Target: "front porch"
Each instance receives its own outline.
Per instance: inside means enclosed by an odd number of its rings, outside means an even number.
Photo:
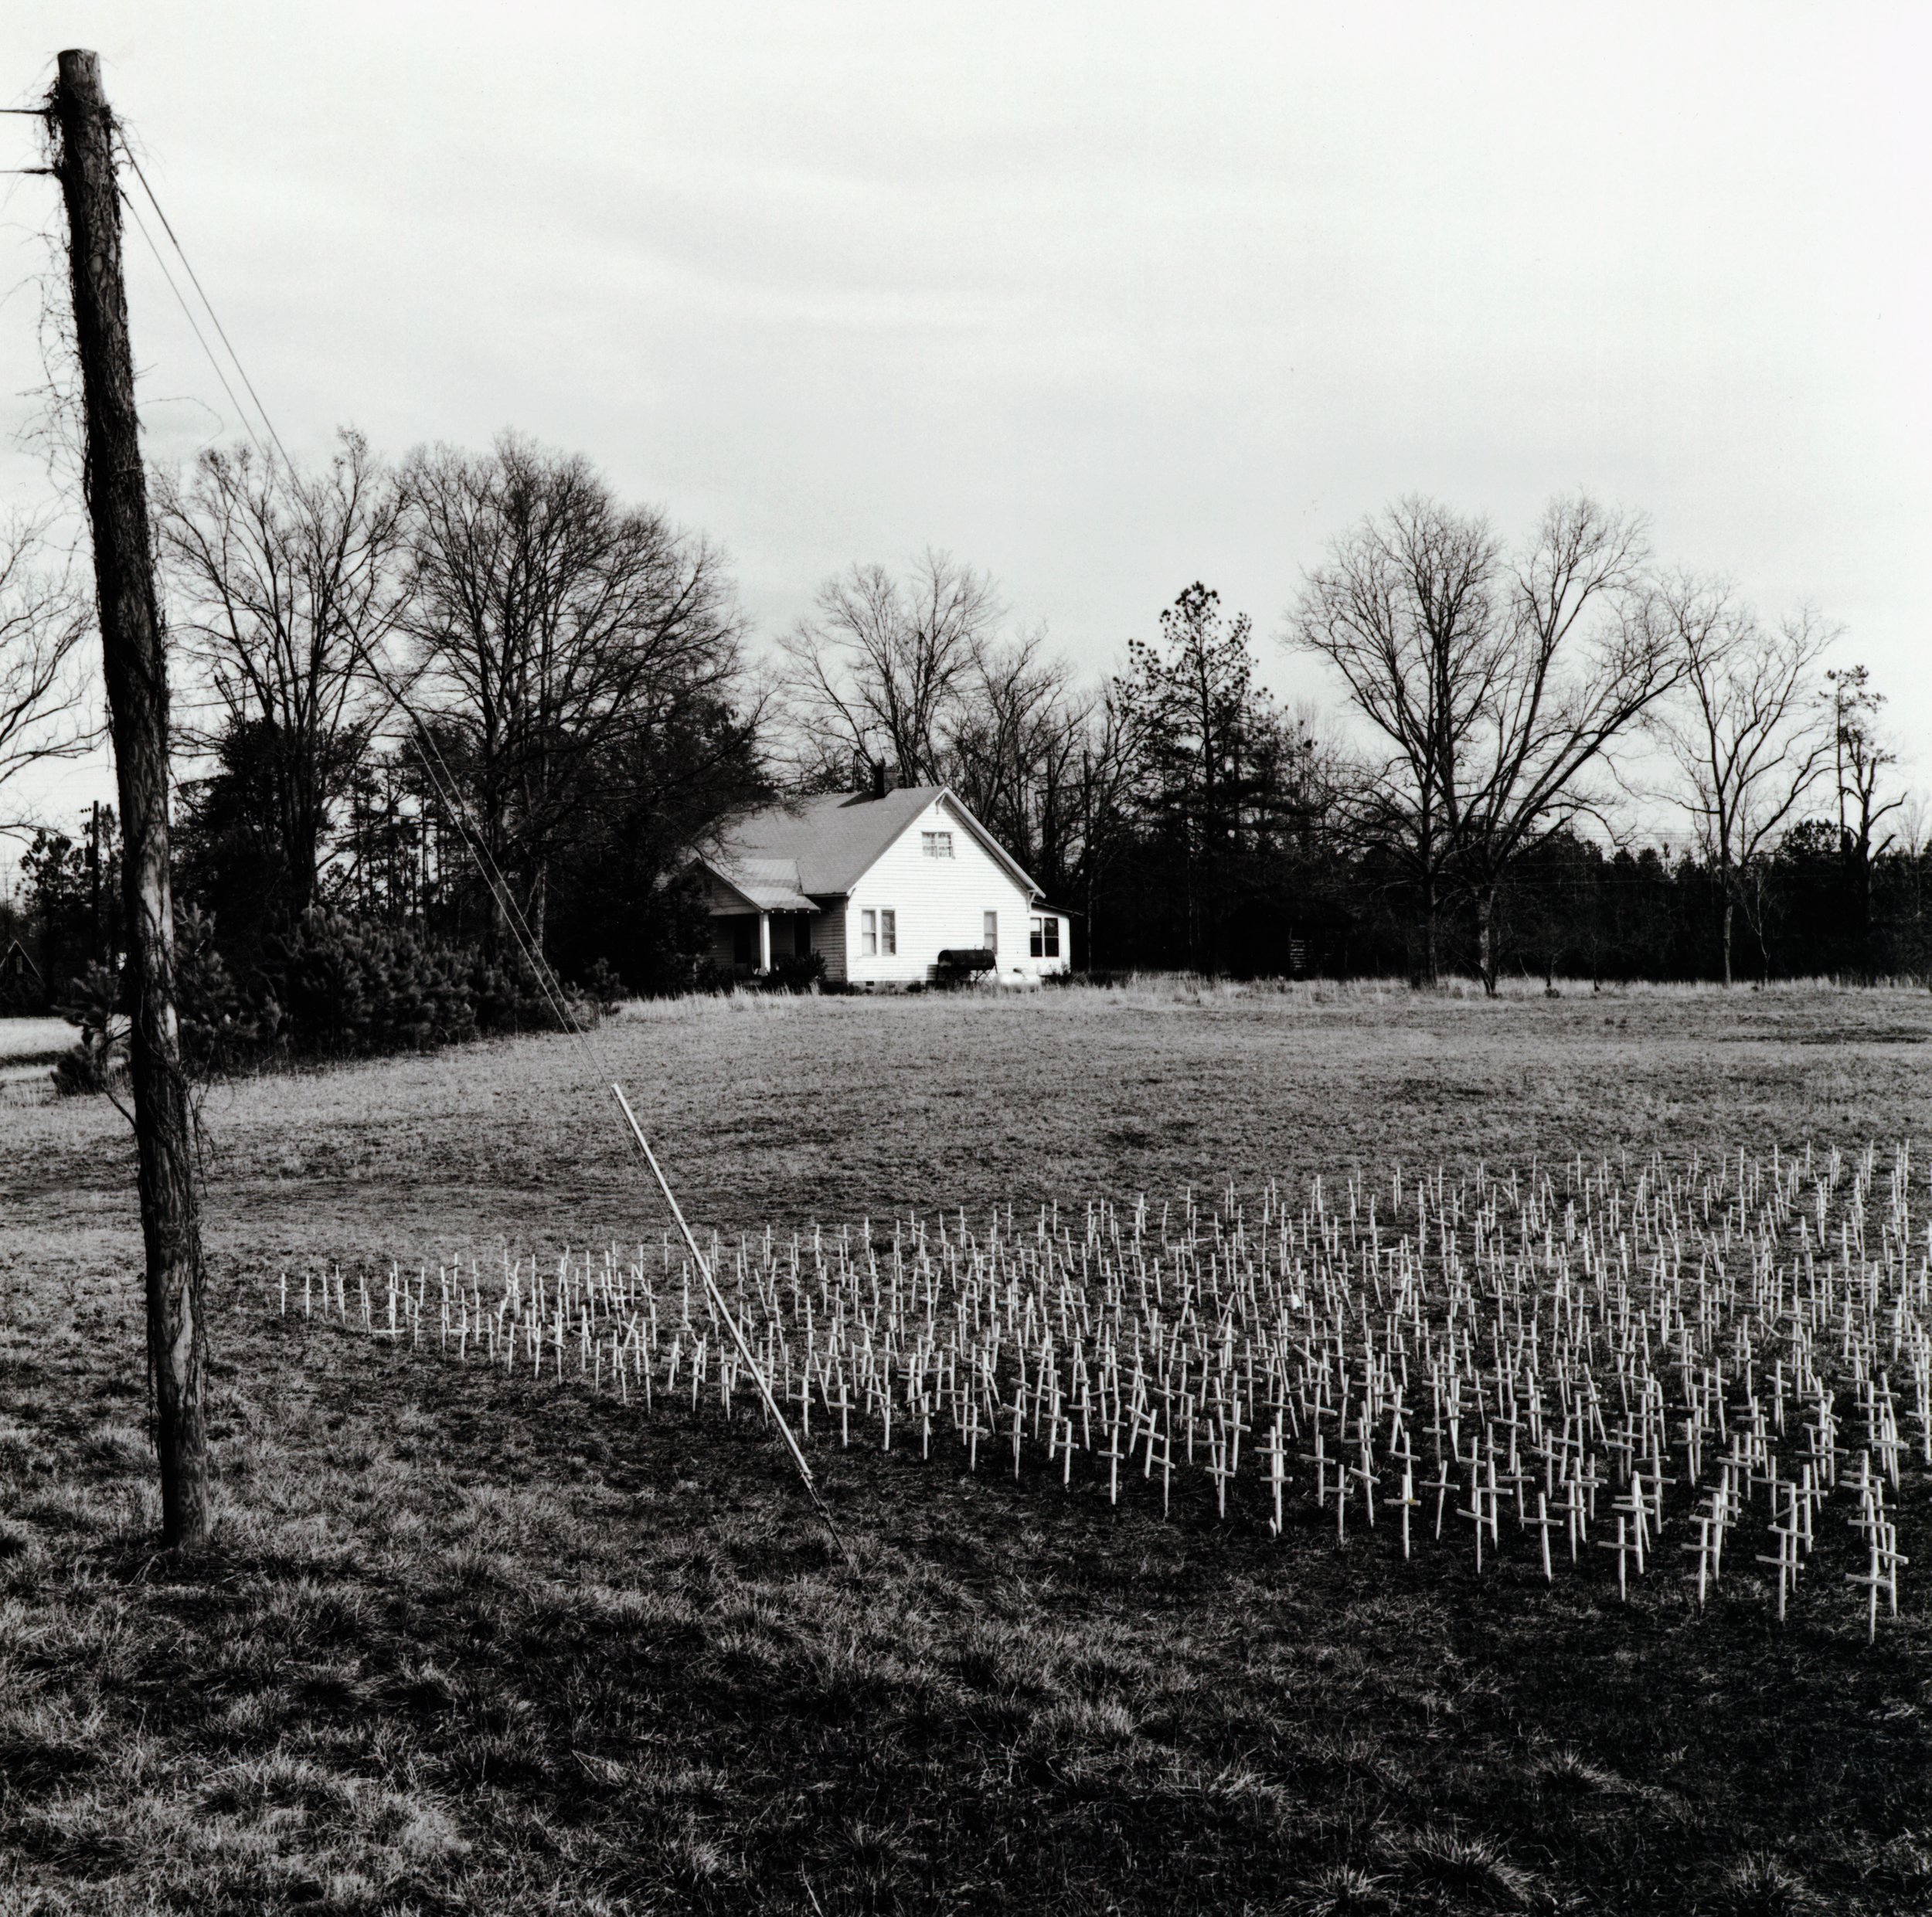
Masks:
[[[712,938],[711,960],[718,968],[747,977],[768,975],[778,964],[810,957],[814,949],[812,927],[818,911],[789,909],[730,909],[714,907],[711,914]]]

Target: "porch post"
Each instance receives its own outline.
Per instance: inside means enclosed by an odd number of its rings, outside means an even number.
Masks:
[[[759,972],[769,974],[772,968],[770,913],[761,911],[759,916]]]

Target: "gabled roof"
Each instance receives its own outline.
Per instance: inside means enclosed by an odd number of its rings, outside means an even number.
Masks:
[[[810,911],[816,909],[814,901],[804,894],[798,865],[794,860],[751,857],[728,858],[723,856],[705,862],[719,879],[756,909],[764,911]]]
[[[788,885],[794,893],[825,897],[845,894],[923,812],[942,799],[961,822],[1029,894],[1038,891],[1036,884],[947,787],[931,786],[900,787],[876,798],[869,794],[836,794],[793,800],[770,807],[742,821],[723,834],[715,854],[703,861],[709,868],[763,910],[811,909],[811,898],[801,896],[795,905],[767,902],[755,893]]]

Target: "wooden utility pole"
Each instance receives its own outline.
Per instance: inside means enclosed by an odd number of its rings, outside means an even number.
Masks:
[[[101,804],[96,800],[91,807],[88,862],[90,895],[90,959],[97,963],[105,963],[107,957],[104,947],[101,905],[100,828]]]
[[[189,1109],[175,1001],[174,931],[169,872],[168,692],[122,274],[121,217],[113,148],[114,127],[94,51],[63,51],[50,107],[60,134],[56,167],[69,216],[73,302],[85,408],[85,489],[92,522],[99,616],[123,831],[123,885],[133,1008],[131,1049],[141,1208],[146,1255],[147,1329],[166,1545],[198,1543],[208,1528],[202,1261],[193,1172]]]

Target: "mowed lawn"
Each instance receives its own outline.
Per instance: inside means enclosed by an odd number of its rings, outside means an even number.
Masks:
[[[1095,1485],[965,1471],[961,1453],[817,1452],[859,1572],[835,1564],[776,1445],[750,1418],[628,1409],[577,1386],[514,1382],[276,1315],[277,1274],[657,1239],[665,1222],[619,1135],[599,1074],[622,1078],[696,1223],[728,1232],[1219,1189],[1434,1166],[1927,1140],[1932,994],[1808,988],[1474,998],[1328,987],[1256,994],[1152,987],[1008,998],[714,1001],[635,1008],[583,1051],[554,1037],[214,1088],[206,1102],[218,1535],[191,1559],[154,1552],[131,1140],[106,1101],[0,1097],[0,1912],[509,1911],[1900,1911],[1932,1910],[1932,1496],[1909,1480],[1903,1613],[1868,1650],[1855,1597],[1815,1570],[1781,1630],[1744,1565],[1700,1618],[1672,1548],[1621,1609],[1608,1559],[1546,1587],[1520,1548],[1483,1573],[1446,1546],[1403,1564],[1386,1532],[1335,1542],[1306,1508],[1278,1541],[1238,1496],[1225,1524],[1191,1480],[1167,1521],[1137,1482],[1117,1511]]]

